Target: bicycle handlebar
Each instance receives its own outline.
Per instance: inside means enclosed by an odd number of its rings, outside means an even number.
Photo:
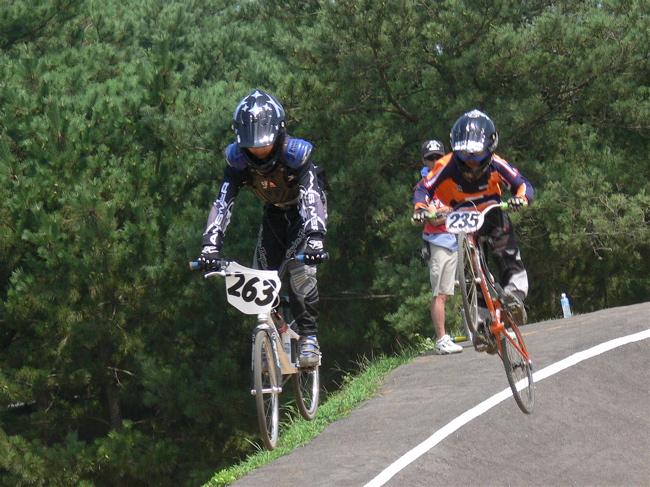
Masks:
[[[502,201],[498,202],[494,202],[485,207],[480,213],[485,213],[491,210],[496,207],[500,207],[502,210],[506,211],[510,210],[509,205],[506,201]],[[428,218],[427,221],[431,221],[447,215],[450,212],[434,212],[428,214]],[[454,211],[464,206],[468,202],[463,202],[458,205],[451,211]],[[412,225],[421,225],[423,222],[418,222],[411,218]],[[528,205],[528,201],[522,206],[527,207]]]
[[[286,265],[295,260],[299,262],[303,263],[305,258],[305,254],[299,254],[294,257],[285,260],[280,266],[278,270],[278,274],[282,275]],[[202,270],[199,261],[192,261],[188,263],[191,271],[198,270]],[[227,265],[228,261],[222,259],[219,264],[220,269],[226,265]],[[329,259],[329,253],[325,252],[325,260]]]

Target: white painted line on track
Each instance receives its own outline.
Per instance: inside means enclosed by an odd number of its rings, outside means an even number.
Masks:
[[[405,454],[365,485],[365,487],[379,487],[384,485],[395,475],[439,443],[445,438],[469,422],[513,395],[511,389],[507,388],[462,414],[437,431],[426,440]],[[533,374],[534,382],[536,383],[578,363],[624,345],[634,342],[650,338],[650,329],[645,331],[622,337],[603,343],[586,350],[576,353]]]

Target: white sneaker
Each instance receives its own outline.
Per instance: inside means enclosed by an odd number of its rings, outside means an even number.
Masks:
[[[448,334],[445,334],[443,337],[436,341],[436,348],[435,353],[440,355],[447,354],[459,353],[463,351],[463,348],[453,342]]]

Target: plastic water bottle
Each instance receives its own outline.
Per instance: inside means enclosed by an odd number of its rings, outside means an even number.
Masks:
[[[564,318],[567,318],[572,316],[569,299],[564,292],[561,295],[561,304],[563,312]]]

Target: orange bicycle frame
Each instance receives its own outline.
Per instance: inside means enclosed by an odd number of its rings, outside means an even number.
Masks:
[[[501,311],[501,303],[498,298],[494,300],[488,286],[488,281],[480,257],[483,252],[482,248],[477,243],[474,234],[466,234],[469,241],[476,252],[472,252],[472,263],[480,279],[480,287],[488,310],[491,318],[491,324],[489,328],[495,339],[499,356],[502,357],[503,352],[501,342],[501,336],[505,337],[522,355],[527,361],[531,361],[526,347],[516,324],[508,318],[510,326],[516,336],[516,340],[511,337],[506,331]]]

